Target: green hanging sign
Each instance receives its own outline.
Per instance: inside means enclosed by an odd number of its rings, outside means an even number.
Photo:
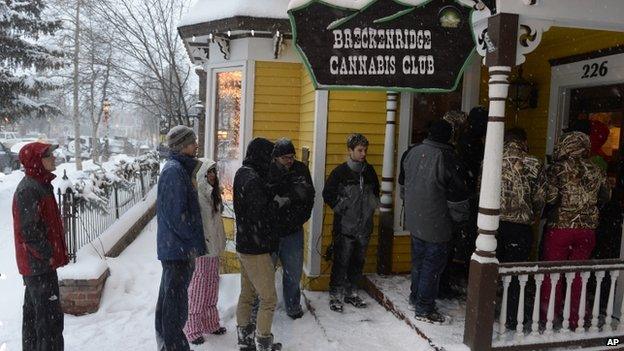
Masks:
[[[455,90],[470,57],[475,51],[475,42],[473,38],[471,20],[472,8],[454,0],[433,0],[422,2],[417,6],[409,5],[408,0],[373,0],[358,10],[341,7],[321,0],[312,0],[304,5],[288,10],[293,32],[293,41],[308,69],[317,89],[372,89],[425,92],[443,92]]]

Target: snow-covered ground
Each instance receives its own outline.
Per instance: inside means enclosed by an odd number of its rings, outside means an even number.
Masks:
[[[156,257],[156,222],[152,221],[135,241],[119,257],[105,259],[112,275],[107,280],[99,311],[93,314],[79,317],[65,315],[65,336],[66,350],[155,350],[154,323],[154,312],[162,267]],[[366,297],[370,305],[367,309],[359,310],[346,306],[344,314],[329,311],[327,294],[319,292],[304,292],[314,308],[316,317],[307,311],[303,318],[294,321],[287,317],[280,300],[274,320],[274,332],[276,339],[284,344],[284,350],[310,351],[322,350],[351,351],[367,350],[426,351],[431,350],[428,342],[370,298]],[[23,176],[22,172],[15,172],[0,181],[0,274],[0,351],[21,350],[21,308],[23,300],[23,285],[15,264],[11,214],[11,201],[15,187]],[[218,305],[223,323],[229,332],[221,336],[209,336],[205,345],[193,346],[194,350],[236,350],[235,319],[236,305],[240,288],[238,274],[222,275]],[[55,172],[62,175],[65,168],[71,178],[78,178],[72,165],[63,165]],[[281,276],[278,272],[278,287]],[[86,167],[94,167],[88,163]]]
[[[443,325],[436,325],[417,320],[409,309],[410,279],[409,275],[383,276],[373,275],[368,277],[384,294],[401,313],[410,319],[411,323],[428,337],[429,337],[434,345],[448,351],[467,351],[468,349],[463,343],[463,336],[465,317],[465,302],[461,302],[457,300],[436,300],[437,307],[441,313],[450,318],[450,322]]]

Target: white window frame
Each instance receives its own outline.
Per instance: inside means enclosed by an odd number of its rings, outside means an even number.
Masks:
[[[242,162],[247,146],[253,135],[253,110],[254,78],[255,62],[246,60],[239,60],[204,66],[207,75],[206,90],[206,101],[208,102],[205,110],[206,116],[204,155],[216,161],[216,152],[215,148],[216,138],[216,105],[217,81],[216,77],[217,73],[233,71],[241,71],[242,75],[241,80],[241,92],[240,113],[241,117],[240,128],[240,143],[239,156]],[[223,216],[227,218],[234,218],[233,211],[225,210]]]

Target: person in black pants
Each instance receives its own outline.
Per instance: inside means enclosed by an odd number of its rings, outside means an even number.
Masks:
[[[13,203],[14,238],[18,270],[23,277],[25,288],[23,311],[22,338],[22,349],[26,351],[59,351],[64,349],[63,331],[64,327],[64,317],[60,302],[58,279],[56,269],[67,264],[69,260],[66,247],[62,222],[51,183],[54,178],[55,162],[53,151],[59,146],[37,142],[25,145],[20,151],[19,158],[24,167],[26,175],[19,184],[14,194]]]
[[[183,330],[188,314],[188,288],[194,269],[195,258],[206,253],[206,246],[196,186],[195,176],[201,164],[195,157],[198,146],[193,129],[180,125],[171,129],[167,135],[170,156],[163,168],[158,182],[157,205],[157,253],[163,267],[159,294],[155,312],[155,328],[158,351],[189,351],[190,347]]]
[[[366,162],[366,155],[369,142],[362,134],[355,133],[349,136],[347,142],[349,154],[347,161],[339,165],[332,171],[327,180],[323,192],[323,200],[334,210],[333,235],[333,261],[330,279],[330,308],[335,312],[343,312],[343,302],[349,303],[357,308],[363,308],[367,305],[358,295],[358,284],[362,274],[368,244],[373,227],[373,214],[379,203],[379,182],[374,168]]]

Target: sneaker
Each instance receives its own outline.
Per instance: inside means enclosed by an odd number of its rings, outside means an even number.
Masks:
[[[428,313],[422,314],[416,313],[415,316],[416,319],[425,322],[435,324],[442,324],[446,321],[446,317],[438,312],[438,311],[434,309],[434,310]]]
[[[225,327],[221,327],[216,330],[212,332],[211,333],[211,334],[216,335],[222,335],[226,333],[227,329]]]
[[[333,311],[341,313],[343,312],[343,302],[340,300],[336,298],[331,298],[329,303],[330,305],[330,309]]]
[[[344,301],[345,303],[349,303],[350,304],[357,308],[365,308],[367,307],[367,303],[362,300],[358,295],[352,295],[348,296],[345,296]]]
[[[291,319],[295,320],[301,318],[304,314],[304,313],[301,309],[300,311],[295,313],[289,314],[288,315]]]
[[[408,310],[411,311],[415,312],[416,308],[415,304],[414,304],[410,301],[408,301]]]
[[[200,345],[204,343],[205,342],[205,338],[204,340],[203,336],[201,336],[191,341],[191,344],[196,345]]]

